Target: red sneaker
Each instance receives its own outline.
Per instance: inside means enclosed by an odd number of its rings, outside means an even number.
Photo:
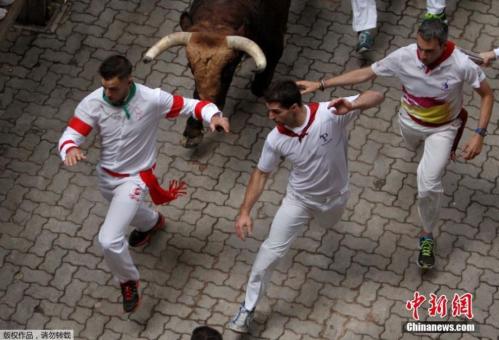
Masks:
[[[140,297],[138,289],[139,289],[139,281],[131,280],[121,284],[121,288],[123,297],[123,307],[125,312],[128,313],[132,312],[139,306],[140,302]]]

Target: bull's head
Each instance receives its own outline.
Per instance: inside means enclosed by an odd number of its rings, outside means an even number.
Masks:
[[[170,47],[178,45],[185,45],[190,67],[195,79],[196,87],[196,91],[200,99],[215,102],[218,106],[223,106],[228,89],[235,69],[240,58],[240,51],[245,52],[255,60],[257,73],[263,71],[266,66],[266,59],[264,54],[258,45],[251,40],[241,36],[224,35],[215,33],[187,32],[177,32],[165,36],[147,51],[143,60],[147,63],[151,61],[158,55]]]

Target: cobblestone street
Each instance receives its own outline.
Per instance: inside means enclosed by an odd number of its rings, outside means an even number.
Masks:
[[[67,11],[54,33],[38,33],[13,27],[0,47],[0,329],[73,329],[75,339],[188,339],[195,326],[207,324],[222,332],[225,339],[345,339],[499,339],[499,62],[485,70],[497,99],[482,153],[472,161],[459,160],[448,165],[444,178],[445,197],[440,221],[436,229],[436,268],[423,274],[416,264],[421,227],[416,204],[416,170],[421,153],[408,150],[400,136],[396,112],[400,102],[401,86],[397,79],[382,78],[354,88],[338,88],[305,96],[305,101],[322,101],[368,89],[380,90],[386,98],[380,107],[364,112],[352,125],[349,142],[351,197],[341,222],[327,231],[312,220],[277,267],[264,298],[257,307],[253,334],[243,337],[225,328],[243,299],[248,276],[257,251],[286,190],[290,165],[286,162],[274,175],[254,210],[255,228],[253,236],[243,242],[236,237],[234,223],[250,174],[258,160],[265,138],[274,125],[266,116],[263,100],[252,95],[249,88],[255,62],[247,58],[236,71],[224,110],[231,122],[231,134],[207,133],[201,146],[193,150],[180,146],[185,119],[161,121],[156,172],[164,184],[171,179],[184,179],[188,184],[188,195],[158,209],[167,217],[167,226],[144,248],[131,251],[140,272],[143,299],[136,313],[123,314],[120,290],[104,262],[97,235],[109,205],[99,193],[95,174],[101,145],[94,131],[83,147],[89,159],[70,169],[62,165],[56,145],[79,100],[101,85],[97,70],[103,59],[118,52],[127,56],[135,66],[134,78],[139,83],[192,97],[194,83],[183,48],[171,48],[150,65],[140,62],[145,51],[164,35],[179,30],[179,16],[190,5],[188,0],[71,0]],[[316,80],[370,64],[395,49],[414,42],[418,23],[425,10],[425,0],[378,1],[378,28],[374,50],[362,57],[355,52],[356,36],[352,30],[350,0],[293,0],[289,20],[286,47],[274,77]],[[473,293],[473,321],[479,324],[478,333],[427,334],[422,337],[401,332],[403,323],[413,319],[405,304],[417,291],[429,299],[430,293],[447,296],[450,303],[454,294]],[[447,7],[451,39],[461,47],[478,52],[499,47],[499,0],[449,0]],[[472,135],[479,115],[480,97],[466,85],[465,105],[470,114],[462,141]],[[462,317],[446,316],[449,321],[467,321]],[[427,307],[419,312],[427,320]]]

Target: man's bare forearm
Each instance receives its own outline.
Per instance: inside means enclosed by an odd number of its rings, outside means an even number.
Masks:
[[[480,112],[478,127],[481,128],[487,128],[489,122],[491,117],[494,101],[494,97],[493,92],[489,85],[486,81],[482,81],[480,88],[477,91],[481,97]]]
[[[352,109],[355,110],[357,109],[362,110],[370,108],[379,105],[384,100],[384,96],[382,93],[375,91],[368,90],[360,94],[352,103]]]
[[[351,71],[329,79],[323,81],[326,88],[339,86],[359,84],[375,78],[376,76],[371,67],[367,67]]]
[[[257,168],[255,168],[251,175],[246,191],[245,196],[240,208],[240,214],[245,214],[249,215],[254,205],[257,201],[261,195],[264,189],[266,181],[267,181],[269,174],[261,171]]]

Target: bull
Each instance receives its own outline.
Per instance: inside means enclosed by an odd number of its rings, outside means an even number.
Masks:
[[[282,54],[284,47],[284,37],[286,30],[290,0],[194,0],[189,10],[182,13],[180,19],[180,25],[183,31],[170,34],[164,37],[147,51],[143,60],[147,63],[151,61],[161,53],[172,46],[182,45],[186,47],[186,54],[195,82],[194,98],[211,101],[223,108],[228,90],[236,68],[245,53],[255,60],[257,74],[251,84],[251,90],[254,95],[261,96],[270,83],[276,66]],[[190,117],[183,134],[185,147],[195,147],[201,142],[203,134],[203,124]]]

